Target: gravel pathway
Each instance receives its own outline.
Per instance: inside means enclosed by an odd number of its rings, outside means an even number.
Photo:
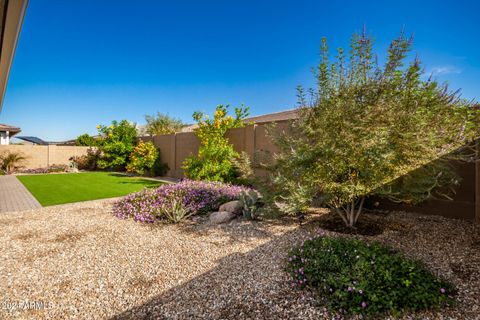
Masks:
[[[109,212],[112,200],[98,200],[89,202],[43,208],[30,212],[23,212],[0,216],[0,238],[3,245],[0,255],[0,318],[51,319],[65,318],[92,319],[118,318],[189,319],[320,319],[325,317],[323,308],[316,305],[308,293],[291,289],[282,268],[286,250],[316,229],[314,220],[300,227],[287,221],[271,223],[237,222],[221,227],[211,227],[191,224],[147,226],[114,218]],[[402,249],[410,255],[423,260],[436,272],[445,275],[459,287],[458,304],[438,313],[427,312],[418,316],[425,318],[475,319],[479,313],[480,281],[480,229],[467,222],[402,213],[387,216],[392,229],[374,238]]]

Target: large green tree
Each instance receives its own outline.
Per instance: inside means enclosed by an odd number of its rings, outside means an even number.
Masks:
[[[466,160],[473,155],[466,148],[479,134],[479,114],[472,103],[461,98],[457,91],[451,91],[447,86],[423,75],[419,58],[405,64],[413,41],[402,34],[391,42],[385,63],[381,64],[372,50],[372,39],[363,32],[352,36],[349,54],[345,54],[343,49],[339,49],[335,58],[330,57],[326,39],[321,41],[321,60],[314,72],[318,85],[306,94],[304,88],[299,88],[299,119],[292,124],[290,135],[278,135],[273,137],[280,150],[271,178],[278,191],[275,203],[286,212],[300,211],[306,208],[314,198],[322,201],[324,205],[333,208],[348,226],[354,226],[362,211],[365,198],[374,195],[400,202],[416,203],[433,196],[448,196],[448,192],[459,181],[450,165],[450,159]]]
[[[181,120],[159,112],[155,115],[146,115],[145,118],[146,122],[145,131],[150,136],[175,133],[180,131],[185,125]]]
[[[124,170],[129,160],[129,156],[135,148],[137,137],[136,125],[131,123],[126,120],[119,121],[112,121],[111,126],[96,126],[102,138],[102,142],[99,147],[101,151],[101,157],[98,161],[98,167],[105,169],[106,168],[120,170]]]

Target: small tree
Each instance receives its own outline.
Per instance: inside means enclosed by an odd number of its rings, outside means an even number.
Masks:
[[[418,58],[405,67],[404,62],[413,42],[402,34],[390,44],[386,63],[382,66],[372,52],[372,39],[364,33],[352,36],[350,56],[346,58],[343,49],[339,49],[336,59],[330,60],[326,39],[322,39],[320,64],[314,72],[318,87],[307,96],[303,89],[299,87],[299,119],[292,124],[291,134],[273,137],[280,149],[272,178],[280,191],[277,197],[278,204],[291,212],[307,206],[314,197],[321,200],[325,206],[333,208],[348,226],[353,227],[362,211],[365,197],[375,195],[401,202],[417,203],[435,195],[447,195],[446,191],[459,182],[448,161],[452,158],[465,160],[472,155],[465,151],[465,146],[478,136],[479,112],[473,108],[471,103],[460,98],[457,91],[452,92],[432,79],[424,80]]]
[[[9,174],[13,173],[16,169],[22,168],[22,164],[26,159],[27,158],[20,153],[16,152],[6,152],[8,153],[1,154],[0,157],[0,169],[6,173]]]
[[[184,160],[183,167],[186,177],[196,180],[203,180],[227,182],[232,182],[236,177],[236,170],[232,160],[240,155],[233,149],[233,145],[228,140],[225,135],[228,129],[237,128],[244,126],[243,121],[248,115],[248,108],[243,107],[235,108],[235,117],[228,115],[228,106],[218,105],[212,119],[200,112],[194,112],[193,117],[199,126],[193,130],[200,141],[200,147],[197,155],[192,155]]]
[[[87,133],[86,133],[77,137],[75,141],[75,145],[78,146],[88,146],[92,147],[97,145],[96,140],[91,136]]]
[[[143,174],[147,171],[151,170],[156,160],[159,155],[159,153],[153,143],[149,141],[147,142],[140,141],[134,149],[130,155],[129,162],[126,167],[128,172],[134,172],[139,174]]]
[[[119,122],[113,120],[111,126],[97,126],[99,133],[102,137],[102,143],[99,147],[102,153],[101,157],[98,161],[98,167],[104,169],[106,168],[124,170],[128,162],[129,156],[133,150],[136,144],[137,136],[136,125],[129,123],[126,119]]]
[[[185,125],[181,120],[171,117],[167,114],[163,114],[159,112],[155,115],[145,115],[146,124],[145,131],[150,136],[175,133],[180,131]]]

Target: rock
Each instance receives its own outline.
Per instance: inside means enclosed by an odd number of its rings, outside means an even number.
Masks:
[[[235,200],[223,204],[220,206],[219,211],[225,211],[236,214],[238,215],[242,213],[243,206],[239,200]]]
[[[227,211],[220,211],[218,212],[214,212],[210,214],[209,219],[212,224],[219,224],[226,223],[234,219],[236,216],[235,214]]]

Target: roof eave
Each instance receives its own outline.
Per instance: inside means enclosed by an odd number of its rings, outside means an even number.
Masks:
[[[0,46],[1,50],[0,55],[0,112],[1,112],[7,85],[8,79],[19,37],[28,2],[28,0],[17,0],[11,1],[6,1],[5,16],[2,35],[0,39]]]

